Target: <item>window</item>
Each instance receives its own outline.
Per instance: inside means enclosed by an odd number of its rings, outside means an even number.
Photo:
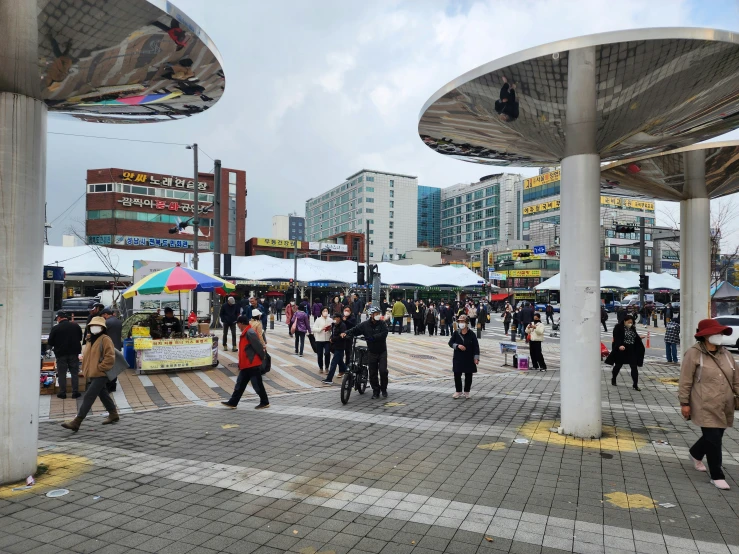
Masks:
[[[374,198],[368,197],[364,200],[368,203],[374,203]]]
[[[363,180],[363,176],[359,176],[357,180],[356,179],[357,183],[361,183]]]
[[[364,211],[366,211],[366,213],[374,213],[374,209],[368,208]]]
[[[370,234],[374,234],[374,230],[370,230],[369,233]]]
[[[390,206],[389,206],[390,208],[394,208],[394,201],[390,200],[392,201],[389,201]]]
[[[391,219],[394,218],[394,211],[390,211],[389,214],[389,216]]]
[[[370,251],[369,256],[370,258],[374,258],[374,253]]]
[[[394,223],[395,222],[391,221],[389,223],[389,228],[392,229],[394,228]]]
[[[392,249],[394,248],[394,244],[393,242],[389,242],[389,248]]]
[[[390,231],[389,234],[389,239],[393,239],[394,237],[394,232]]]
[[[389,192],[390,198],[394,198],[394,190],[390,190]]]
[[[366,181],[370,182],[374,182],[374,176],[367,176],[366,179]]]
[[[365,191],[369,193],[374,192],[374,187],[371,187],[367,186]]]
[[[389,180],[389,185],[391,188],[394,187],[394,180]]]

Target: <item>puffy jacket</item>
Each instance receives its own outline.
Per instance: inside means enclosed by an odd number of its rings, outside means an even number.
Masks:
[[[322,307],[323,307],[321,303],[319,302],[314,302],[312,306],[312,315],[316,318],[320,317],[321,315]]]
[[[384,320],[378,322],[374,322],[369,319],[346,331],[347,337],[364,336],[367,342],[368,350],[371,353],[379,354],[387,351],[386,342],[388,331],[388,327]]]
[[[309,316],[304,312],[300,310],[294,314],[290,322],[291,326],[294,322],[296,325],[296,331],[304,333],[310,332],[310,325]]]
[[[313,327],[313,333],[315,337],[316,342],[329,342],[331,334],[330,330],[328,331],[324,331],[324,327],[331,327],[333,322],[331,318],[322,316],[315,320]]]
[[[97,338],[93,335],[91,339],[86,343],[83,352],[83,358],[81,370],[85,377],[89,379],[106,376],[106,372],[112,368],[115,362],[115,349],[111,338],[105,334],[100,334]]]
[[[247,369],[261,366],[265,351],[264,347],[256,331],[248,324],[242,332],[239,342],[239,370]]]
[[[81,329],[79,325],[68,320],[63,320],[51,329],[48,339],[48,346],[54,349],[55,356],[78,355],[81,353],[82,349],[81,343],[83,338]]]
[[[292,321],[292,317],[297,310],[297,306],[296,306],[291,303],[286,306],[285,310],[287,321]]]
[[[545,331],[545,327],[543,323],[540,322],[536,323],[532,323],[527,326],[527,329],[530,334],[530,340],[533,341],[540,342],[544,340]]]

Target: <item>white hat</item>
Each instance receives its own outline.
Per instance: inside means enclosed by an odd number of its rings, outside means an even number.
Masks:
[[[251,313],[251,317],[252,319],[261,317],[262,314],[260,310],[256,309],[253,309]]]

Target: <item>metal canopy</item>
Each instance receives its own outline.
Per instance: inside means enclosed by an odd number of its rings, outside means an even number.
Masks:
[[[168,0],[128,0],[117,2],[106,0],[86,0],[76,3],[65,0],[38,0],[38,61],[23,68],[26,78],[23,90],[14,91],[43,100],[52,114],[65,114],[82,121],[108,123],[148,123],[183,118],[205,111],[214,105],[223,94],[225,82],[220,55],[211,40],[203,30]]]
[[[635,158],[613,163],[603,167],[601,173],[601,188],[606,184],[627,193],[637,191],[659,199],[677,201],[684,199],[685,172],[684,153],[705,150],[705,180],[709,198],[721,197],[739,191],[739,141],[721,142],[698,144],[654,155]]]
[[[418,132],[424,142],[439,153],[472,162],[503,166],[545,166],[557,164],[565,155],[565,137],[568,61],[571,50],[595,46],[597,101],[596,149],[604,162],[671,150],[715,137],[739,126],[739,35],[726,31],[697,28],[652,28],[596,34],[552,43],[519,52],[483,65],[454,80],[434,94],[424,106],[419,117]],[[518,119],[502,122],[494,106],[503,85],[503,77],[516,84],[519,109]]]

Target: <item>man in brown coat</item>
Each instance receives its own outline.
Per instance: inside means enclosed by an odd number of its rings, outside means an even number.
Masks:
[[[739,390],[739,372],[733,357],[721,344],[723,336],[732,334],[732,329],[712,319],[700,320],[695,337],[698,342],[686,351],[682,362],[678,395],[683,417],[692,421],[701,428],[702,436],[690,449],[690,456],[696,470],[706,472],[706,467],[701,460],[706,457],[712,484],[723,491],[730,488],[721,469],[722,445],[722,437],[726,428],[733,426],[735,406],[735,395]]]

